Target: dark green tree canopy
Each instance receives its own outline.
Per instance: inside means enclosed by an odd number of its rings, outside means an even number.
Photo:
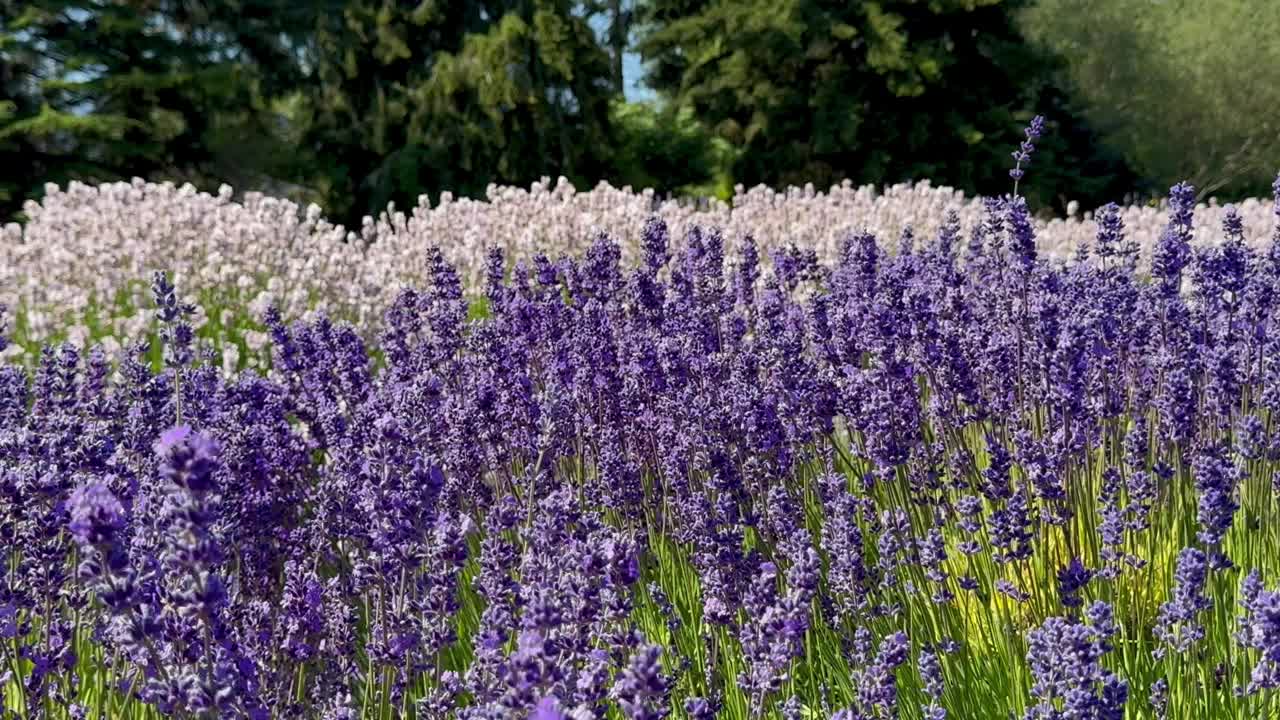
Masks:
[[[1038,111],[1067,110],[1048,85],[1052,61],[1024,44],[1012,19],[1024,0],[886,0],[856,3],[813,0],[651,0],[642,4],[639,50],[650,66],[648,82],[675,103],[692,106],[701,119],[741,149],[733,174],[740,183],[825,185],[847,178],[876,184],[927,178],[987,194],[1007,191],[1008,150],[1019,141],[1019,126]],[[1062,135],[1045,143],[1036,163],[1054,167],[1072,153]],[[1032,174],[1030,194],[1047,201],[1052,175]],[[1073,125],[1074,119],[1057,114],[1053,119]],[[1068,128],[1068,138],[1080,135],[1078,128]]]
[[[1134,157],[1156,174],[1158,142],[1135,154],[1124,142],[1102,143],[1082,116],[1114,130],[1091,94],[1060,89],[1079,74],[1051,55],[1061,44],[1028,44],[1017,22],[1034,0],[498,0],[0,0],[0,218],[9,219],[46,184],[142,177],[193,182],[208,190],[223,182],[320,203],[332,218],[351,225],[393,202],[407,208],[422,194],[481,195],[490,183],[522,184],[560,174],[585,187],[603,180],[675,193],[725,195],[734,184],[830,184],[845,178],[876,184],[926,178],[986,195],[1008,191],[1009,152],[1021,138],[1019,129],[1034,113],[1046,114],[1051,123],[1023,189],[1039,207],[1115,199],[1138,184],[1117,157]],[[626,102],[622,58],[638,50],[658,99],[649,103]],[[1086,95],[1093,112],[1080,114]]]
[[[286,5],[267,0],[242,0],[236,3],[123,0],[0,0],[0,167],[20,169],[0,174],[0,215],[7,216],[46,182],[113,180],[137,175],[155,178],[256,181],[255,166],[245,160],[268,157],[269,146],[254,146],[272,120],[262,102],[264,95],[297,82],[288,36],[293,20]]]
[[[1019,16],[1027,38],[1067,57],[1059,85],[1078,99],[1084,116],[1099,128],[1103,146],[1124,156],[1148,182],[1147,191],[1159,195],[1174,183],[1190,179],[1203,195],[1221,194],[1231,196],[1267,195],[1280,163],[1280,41],[1280,18],[1274,0],[1217,0],[1211,3],[1176,0],[1162,2],[1118,3],[1105,0],[1039,0]]]
[[[593,182],[608,172],[609,102],[613,95],[612,64],[585,18],[571,0],[492,0],[470,4],[432,0],[417,3],[351,1],[338,16],[319,19],[313,46],[314,81],[305,88],[304,144],[319,162],[319,183],[328,208],[350,223],[394,200],[403,207],[422,193],[480,194],[490,182],[527,184],[544,175],[565,175],[581,183]]]

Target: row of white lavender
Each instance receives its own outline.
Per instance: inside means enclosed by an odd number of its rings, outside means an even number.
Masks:
[[[474,286],[483,273],[486,248],[500,245],[512,260],[582,251],[602,231],[623,244],[625,261],[634,261],[644,220],[655,213],[667,222],[675,238],[694,226],[720,229],[730,247],[749,229],[767,260],[769,249],[792,244],[815,250],[822,261],[832,262],[842,239],[851,231],[871,231],[887,245],[896,246],[909,225],[919,243],[931,238],[950,210],[957,213],[966,234],[982,216],[982,200],[926,181],[883,188],[842,184],[820,193],[811,186],[782,190],[738,187],[731,203],[658,202],[652,192],[600,185],[591,191],[577,191],[566,181],[536,183],[529,189],[491,186],[483,201],[444,196],[434,207],[425,197],[408,214],[392,206],[355,232],[325,220],[319,208],[248,192],[239,201],[226,185],[214,196],[189,187],[134,180],[126,184],[48,186],[43,201],[26,205],[27,224],[6,226],[0,234],[0,300],[23,313],[25,334],[33,340],[62,335],[77,343],[90,333],[99,338],[136,336],[148,321],[145,279],[157,268],[173,272],[179,285],[198,299],[219,298],[213,309],[243,304],[258,310],[273,302],[291,317],[319,309],[372,329],[400,286],[423,283],[428,247],[437,246]],[[1051,258],[1065,258],[1096,232],[1090,213],[1073,209],[1070,217],[1036,221],[1040,250]],[[1125,207],[1122,214],[1128,237],[1149,252],[1167,221],[1162,208],[1148,205]],[[1261,243],[1270,234],[1273,201],[1252,199],[1237,204],[1251,244]],[[1201,243],[1217,240],[1225,208],[1212,201],[1196,210],[1195,221]]]

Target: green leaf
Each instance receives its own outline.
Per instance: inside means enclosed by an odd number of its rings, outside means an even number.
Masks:
[[[836,23],[831,26],[831,35],[836,38],[842,40],[849,40],[859,36],[859,31],[855,26],[845,23]]]

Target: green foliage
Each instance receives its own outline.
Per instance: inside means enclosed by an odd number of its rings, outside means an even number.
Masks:
[[[882,0],[844,4],[820,0],[345,0],[0,0],[0,220],[16,217],[24,200],[40,196],[44,183],[93,182],[138,176],[192,182],[207,190],[222,182],[320,203],[332,218],[350,225],[393,202],[407,208],[422,194],[482,195],[490,183],[524,184],[563,174],[581,187],[603,180],[677,194],[730,196],[733,184],[831,184],[844,178],[878,184],[925,178],[987,195],[1009,191],[1008,152],[1021,138],[1018,127],[1039,112],[1051,122],[1023,188],[1035,207],[1094,204],[1189,177],[1207,194],[1265,194],[1280,158],[1280,135],[1270,114],[1280,103],[1278,21],[1264,0],[1198,4],[1183,0],[1129,4],[1092,0]],[[652,106],[623,103],[622,56],[639,50],[661,100]]]
[[[407,4],[353,0],[345,4],[340,17],[320,17],[311,51],[315,81],[305,88],[304,144],[318,161],[316,179],[330,212],[351,223],[393,201],[408,206],[422,193],[482,194],[489,182],[527,184],[544,175],[562,174],[582,183],[601,177],[608,151],[608,102],[611,96],[610,59],[571,0],[497,0],[481,3],[430,2]]]
[[[1021,140],[1018,126],[1036,112],[1060,105],[1048,83],[1053,60],[1024,45],[1012,18],[1022,0],[936,0],[927,4],[905,0],[857,3],[830,3],[817,0],[746,0],[742,2],[695,0],[650,0],[643,4],[639,49],[649,65],[648,83],[680,105],[687,106],[741,151],[733,168],[737,180],[746,183],[829,185],[845,178],[877,183],[926,178],[987,194],[1009,190],[1007,150]],[[1052,140],[1044,144],[1036,165],[1068,167],[1064,160],[1087,156],[1090,149]],[[1026,194],[1042,204],[1054,199],[1049,188],[1063,187],[1061,175],[1034,171]],[[1051,116],[1072,137],[1082,134],[1071,114]],[[1102,185],[1110,185],[1115,172],[1102,174]]]
[[[712,134],[699,122],[688,107],[659,106],[653,103],[615,101],[612,108],[613,149],[610,179],[616,186],[629,185],[635,188],[653,188],[660,192],[692,196],[716,196],[726,200],[732,193],[732,177],[729,170],[734,160],[734,150],[727,141]]]
[[[450,3],[426,2],[419,5],[355,1],[343,3],[331,13],[317,13],[305,53],[312,70],[300,91],[297,116],[303,148],[314,165],[299,168],[317,188],[330,212],[343,218],[365,214],[378,199],[384,202],[400,190],[413,190],[419,181],[415,170],[417,154],[406,133],[412,91],[426,79],[434,53],[460,48],[463,33],[481,27],[480,6],[467,10]]]
[[[626,50],[632,3],[564,0],[492,0],[474,3],[325,0],[304,4],[266,0],[97,4],[89,0],[46,0],[21,6],[0,0],[0,97],[0,209],[6,219],[47,182],[99,181],[139,177],[193,181],[208,190],[223,181],[322,203],[331,216],[353,225],[393,201],[408,207],[423,193],[481,195],[490,183],[526,184],[546,175],[566,175],[581,186],[603,178],[683,192],[727,192],[723,143],[712,143],[689,114],[642,111],[620,104],[621,54]],[[590,18],[604,15],[610,23],[605,39],[597,37]],[[615,115],[625,124],[615,133],[610,124]]]
[[[256,164],[246,164],[246,156],[229,153],[242,137],[262,137],[271,124],[262,104],[263,84],[273,88],[284,79],[278,70],[262,72],[263,67],[289,53],[282,39],[288,14],[273,18],[275,0],[245,0],[235,3],[142,2],[138,0],[105,3],[88,0],[0,1],[0,96],[7,99],[0,123],[0,217],[13,215],[25,197],[37,197],[44,182],[101,181],[139,176],[195,180],[206,186],[222,180],[254,182],[271,154],[250,154]]]
[[[583,185],[601,176],[608,147],[608,101],[611,95],[610,62],[585,20],[573,14],[573,3],[563,0],[538,0],[518,3],[484,33],[469,36],[459,53],[442,55],[429,82],[421,89],[421,102],[412,126],[443,159],[449,152],[462,159],[461,164],[445,158],[438,171],[456,173],[451,181],[437,187],[476,191],[478,181],[526,184],[541,176],[562,174]],[[460,175],[469,171],[480,177]]]
[[[1085,116],[1099,128],[1106,143],[1120,153],[1160,190],[1186,178],[1206,194],[1265,194],[1280,163],[1280,130],[1276,112],[1280,105],[1280,19],[1271,0],[1222,0],[1211,3],[1171,0],[1161,2],[1117,3],[1106,0],[1041,0],[1020,17],[1028,36],[1068,58],[1063,85],[1082,100]]]

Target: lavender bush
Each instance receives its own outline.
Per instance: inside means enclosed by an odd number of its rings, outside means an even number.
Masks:
[[[422,284],[389,300],[375,335],[322,313],[292,321],[275,305],[256,313],[272,369],[229,372],[197,329],[200,313],[168,275],[156,274],[132,342],[116,351],[47,345],[33,366],[0,366],[0,528],[6,564],[0,579],[0,718],[686,718],[997,719],[1270,718],[1280,711],[1280,433],[1280,212],[1258,250],[1243,211],[1223,210],[1221,242],[1205,244],[1191,187],[1172,189],[1168,217],[1144,265],[1124,211],[1109,206],[1068,262],[1050,262],[1020,196],[986,199],[970,232],[951,214],[927,237],[908,236],[891,254],[872,232],[849,233],[832,256],[744,239],[730,251],[721,233],[691,225],[678,244],[660,216],[645,221],[632,250],[602,233],[582,253],[511,261],[496,245],[484,257],[481,313],[464,291],[469,273],[436,249],[424,252]],[[1014,166],[1022,174],[1034,149],[1031,130]]]

